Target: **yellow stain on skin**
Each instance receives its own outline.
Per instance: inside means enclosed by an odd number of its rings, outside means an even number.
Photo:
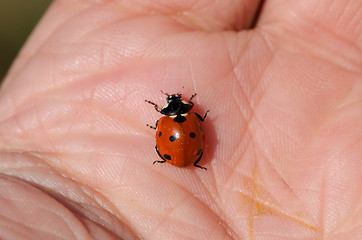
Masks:
[[[257,175],[255,172],[253,178],[245,178],[245,187],[243,191],[239,191],[242,198],[242,202],[250,206],[249,230],[250,238],[252,240],[254,239],[253,233],[254,225],[254,221],[255,217],[263,215],[271,215],[280,214],[308,228],[317,231],[317,228],[308,223],[307,220],[302,217],[303,215],[302,211],[299,211],[293,214],[286,211],[278,204],[272,202],[272,198],[268,192],[264,189],[262,185],[257,184]]]

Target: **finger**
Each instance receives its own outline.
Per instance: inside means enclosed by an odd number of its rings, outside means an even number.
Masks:
[[[347,37],[351,35],[355,38],[360,36],[362,29],[362,2],[358,0],[345,1],[331,0],[316,0],[298,1],[276,0],[269,0],[265,2],[263,12],[260,19],[260,25],[264,25],[272,22],[287,23],[292,27],[298,26],[301,27],[303,26],[310,29],[312,24],[315,30],[329,31],[339,35]]]
[[[310,50],[318,55],[330,60],[338,62],[343,65],[348,65],[356,70],[361,69],[362,61],[362,1],[358,0],[345,1],[331,0],[317,0],[297,1],[275,0],[266,1],[256,27],[272,30],[273,34],[277,35],[281,42],[285,40],[290,43],[292,38],[294,46],[301,46]]]
[[[134,15],[142,14],[143,15],[162,15],[167,16],[182,24],[183,25],[193,29],[198,29],[211,31],[235,29],[243,29],[249,27],[252,21],[260,3],[260,1],[240,0],[221,0],[217,1],[209,0],[200,0],[196,1],[192,0],[179,1],[173,0],[174,1],[158,0],[151,1],[143,0],[137,0],[126,3],[128,1],[114,1],[114,4],[118,5],[119,9],[123,9]]]
[[[81,72],[85,74],[89,70],[99,69],[100,65],[111,67],[112,63],[122,62],[122,56],[133,56],[140,55],[147,50],[152,49],[148,43],[159,41],[155,39],[166,33],[185,31],[192,29],[214,30],[246,27],[252,20],[258,1],[249,1],[245,0],[235,1],[230,0],[224,1],[215,1],[207,0],[170,2],[158,0],[154,1],[105,1],[101,3],[92,1],[58,1],[54,2],[29,40],[12,67],[6,79],[23,79],[36,73],[26,71],[25,67],[31,65],[31,69],[38,69],[44,73],[38,73],[32,79],[42,78],[51,79],[58,76],[49,74],[54,66],[63,66],[67,69],[74,67],[85,66]],[[59,56],[74,56],[63,61]],[[98,56],[109,59],[102,62]],[[9,87],[6,80],[3,90]],[[23,72],[27,75],[19,76],[18,72]],[[81,54],[86,51],[90,54],[86,56]],[[47,69],[38,66],[47,65]],[[71,66],[71,62],[78,64]],[[52,57],[50,61],[48,56]]]
[[[123,29],[116,27],[114,23],[138,18],[142,20],[146,16],[161,16],[165,20],[161,23],[169,26],[169,29],[181,31],[188,31],[192,29],[212,31],[235,29],[237,30],[247,28],[253,23],[255,15],[259,5],[259,1],[240,0],[236,1],[231,0],[221,1],[204,0],[196,1],[166,1],[162,0],[152,1],[139,0],[135,1],[106,1],[102,3],[89,1],[62,1],[58,0],[53,3],[23,48],[8,74],[6,78],[13,78],[27,63],[31,62],[32,57],[37,53],[42,52],[53,53],[61,48],[53,42],[59,41],[62,46],[96,29],[102,29],[107,26],[113,25],[114,28],[118,28],[118,37],[124,33],[129,33],[133,29]],[[147,20],[143,24],[149,29],[150,33],[159,34],[160,28],[155,26],[161,22]],[[115,39],[114,35],[108,39]],[[152,24],[154,27],[147,27]],[[55,37],[53,33],[57,33]]]

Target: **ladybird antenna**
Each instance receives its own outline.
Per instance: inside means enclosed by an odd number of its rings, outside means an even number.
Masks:
[[[161,90],[161,93],[167,96],[171,96],[167,93],[163,92],[163,90]]]
[[[181,91],[180,90],[177,94],[181,96],[183,94],[181,93],[184,88],[184,86],[182,86]]]

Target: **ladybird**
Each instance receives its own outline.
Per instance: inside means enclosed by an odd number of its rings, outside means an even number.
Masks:
[[[197,112],[190,112],[194,105],[192,100],[196,95],[196,93],[191,96],[188,101],[183,100],[181,93],[173,94],[168,94],[161,91],[168,98],[166,103],[160,111],[156,103],[146,100],[144,100],[148,103],[153,105],[156,111],[164,115],[156,122],[155,126],[146,125],[155,130],[156,130],[156,144],[155,149],[157,153],[162,160],[157,160],[152,163],[163,163],[167,162],[178,167],[185,167],[192,164],[196,167],[206,170],[206,168],[198,164],[203,155],[205,136],[201,124],[205,119],[209,111],[208,109],[202,118]]]

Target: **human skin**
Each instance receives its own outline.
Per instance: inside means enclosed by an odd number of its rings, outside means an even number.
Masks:
[[[242,0],[200,1],[63,1],[54,2],[18,56],[3,83],[0,95],[0,239],[291,239],[357,239],[362,236],[362,142],[362,1],[308,0],[303,1],[267,0],[263,2]],[[182,92],[186,100],[196,91],[194,110],[202,115],[206,110],[211,110],[203,125],[207,140],[201,165],[207,167],[207,171],[193,167],[178,168],[168,164],[151,164],[159,158],[154,150],[156,132],[146,126],[161,117],[144,99],[163,105],[165,97],[160,90],[170,93]]]

